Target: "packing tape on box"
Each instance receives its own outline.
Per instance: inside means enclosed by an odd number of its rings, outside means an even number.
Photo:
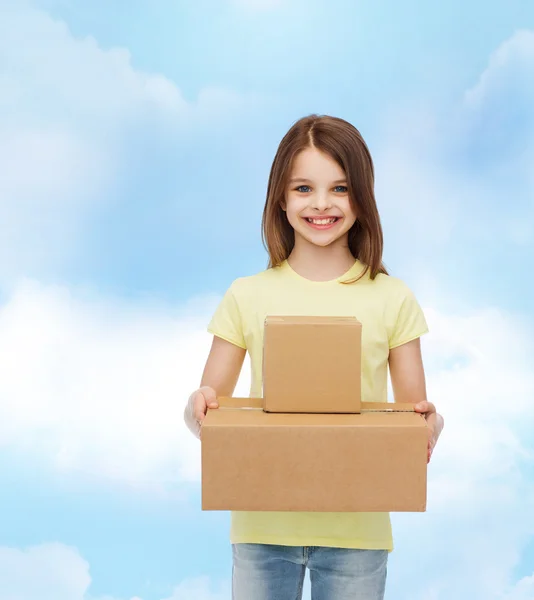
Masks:
[[[263,410],[263,398],[244,398],[222,397],[218,399],[219,405],[219,409],[230,410]],[[415,412],[414,407],[416,405],[409,403],[395,403],[363,402],[361,406],[361,413],[378,412]]]

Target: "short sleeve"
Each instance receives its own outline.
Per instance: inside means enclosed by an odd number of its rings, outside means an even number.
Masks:
[[[231,343],[246,350],[246,345],[244,337],[240,310],[233,290],[233,285],[227,291],[216,309],[208,326],[208,332]]]
[[[399,291],[395,296],[395,301],[391,306],[390,310],[393,312],[388,320],[391,325],[388,333],[389,337],[389,348],[392,349],[420,337],[428,332],[428,327],[426,319],[422,309],[412,291],[406,286],[402,284]]]

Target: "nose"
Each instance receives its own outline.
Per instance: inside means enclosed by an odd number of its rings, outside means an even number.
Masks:
[[[322,191],[312,195],[311,206],[314,210],[321,211],[321,212],[331,208],[332,204],[330,196],[328,192]]]

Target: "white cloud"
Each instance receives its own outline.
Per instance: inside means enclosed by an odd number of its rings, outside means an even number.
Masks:
[[[209,349],[209,336],[204,331],[214,299],[198,300],[196,309],[191,306],[179,312],[156,304],[138,307],[104,302],[88,293],[74,293],[62,287],[44,287],[29,280],[19,285],[8,302],[0,309],[0,392],[2,416],[0,420],[0,442],[62,470],[81,472],[91,476],[154,489],[170,489],[178,482],[199,480],[199,445],[183,425],[182,411],[187,397],[199,384],[203,362]],[[240,386],[241,393],[246,393],[248,373],[246,367]]]
[[[211,581],[209,577],[203,577],[184,581],[174,588],[172,595],[164,600],[187,600],[191,599],[200,600],[230,600],[231,594],[230,583],[221,584],[214,591]]]
[[[200,105],[187,102],[176,84],[162,74],[145,72],[135,67],[130,52],[124,47],[103,48],[92,36],[80,38],[74,36],[64,22],[55,20],[43,11],[32,8],[25,3],[0,6],[0,52],[4,58],[1,86],[0,106],[11,117],[15,115],[17,123],[21,121],[49,120],[72,123],[85,133],[92,131],[95,126],[108,133],[107,141],[112,142],[115,128],[140,118],[161,116],[169,126],[169,118],[177,118],[184,124],[215,116],[232,106],[238,109],[241,98],[231,90],[209,86],[200,92]],[[227,103],[220,107],[221,97]]]
[[[161,74],[143,72],[135,67],[129,51],[124,48],[103,49],[93,37],[76,38],[65,24],[21,1],[0,3],[0,55],[3,59],[0,74],[0,161],[3,166],[0,187],[0,220],[3,234],[0,243],[0,280],[13,280],[20,273],[41,273],[49,264],[58,268],[68,262],[82,239],[79,229],[93,210],[106,201],[123,165],[126,141],[135,136],[160,136],[175,143],[199,128],[206,128],[211,122],[231,119],[243,106],[244,99],[231,90],[208,86],[200,91],[195,102],[187,102],[176,84]]]
[[[92,596],[89,592],[91,581],[89,564],[79,553],[77,549],[60,543],[48,543],[21,550],[16,548],[0,547],[0,588],[3,600],[120,600],[109,596]],[[208,577],[199,579],[183,581],[176,586],[172,596],[161,600],[230,600],[230,591],[228,582],[214,587]],[[143,600],[137,595],[129,600]]]
[[[158,74],[143,73],[132,66],[130,53],[123,48],[102,49],[93,37],[78,39],[72,35],[65,23],[52,19],[47,13],[28,7],[19,8],[14,6],[1,8],[0,51],[6,58],[4,84],[10,84],[11,98],[15,97],[18,101],[16,105],[7,104],[19,112],[23,109],[33,113],[38,105],[40,116],[64,117],[69,121],[82,115],[94,117],[102,116],[109,119],[131,117],[143,109],[152,108],[173,112],[187,111],[187,105],[176,86],[166,78]],[[39,105],[24,93],[29,88],[41,94]],[[60,114],[70,106],[70,114]],[[27,39],[33,39],[29,45]]]
[[[502,219],[497,226],[508,235],[508,239],[520,246],[525,246],[534,242],[534,171],[532,167],[534,160],[534,85],[534,30],[518,30],[500,45],[490,57],[487,67],[483,72],[474,86],[466,91],[464,101],[464,126],[478,142],[482,154],[490,157],[492,172],[491,181],[481,189],[488,197],[496,195],[500,206],[503,198],[513,200],[507,203]],[[494,239],[495,228],[488,234]]]
[[[94,199],[110,176],[111,164],[105,160],[109,154],[90,141],[82,139],[70,130],[60,126],[8,127],[3,130],[0,122],[0,161],[3,166],[3,175],[0,182],[0,220],[2,224],[2,236],[0,240],[0,279],[10,279],[26,268],[41,270],[50,264],[64,264],[70,254],[66,249],[74,250],[82,218],[87,213],[88,203]]]
[[[534,572],[533,575],[522,579],[517,583],[509,594],[507,594],[503,600],[532,600],[534,597]]]
[[[532,70],[534,63],[534,31],[528,30],[519,30],[497,48],[492,54],[487,67],[474,87],[466,91],[465,98],[467,105],[471,107],[480,106],[488,97],[500,94],[502,89],[506,88],[511,91],[520,87],[521,95],[514,100],[518,102],[534,100],[534,80],[532,76]]]
[[[0,588],[2,597],[11,600],[82,600],[91,580],[89,573],[89,565],[79,554],[76,549],[60,544],[55,543],[37,546],[22,550],[14,548],[0,547]]]
[[[387,244],[398,235],[397,245],[402,244],[405,255],[412,254],[417,268],[428,262],[428,253],[438,247],[440,254],[447,244],[463,247],[476,241],[494,248],[496,236],[504,243],[510,242],[521,249],[534,241],[534,88],[534,30],[519,30],[502,43],[489,58],[487,66],[472,87],[465,92],[456,105],[438,115],[435,108],[415,99],[405,111],[396,104],[382,120],[383,134],[376,145],[377,183],[377,197],[383,209]]]

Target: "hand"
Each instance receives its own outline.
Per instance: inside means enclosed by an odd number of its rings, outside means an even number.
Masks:
[[[444,425],[443,417],[437,413],[434,404],[427,401],[424,401],[417,404],[414,408],[416,412],[423,414],[426,420],[429,432],[428,449],[427,464],[429,463],[434,449]]]
[[[208,386],[203,386],[191,394],[186,407],[185,416],[185,420],[188,427],[192,432],[195,435],[199,438],[201,437],[201,426],[207,412],[208,408],[213,409],[218,408],[217,395],[215,390]]]

